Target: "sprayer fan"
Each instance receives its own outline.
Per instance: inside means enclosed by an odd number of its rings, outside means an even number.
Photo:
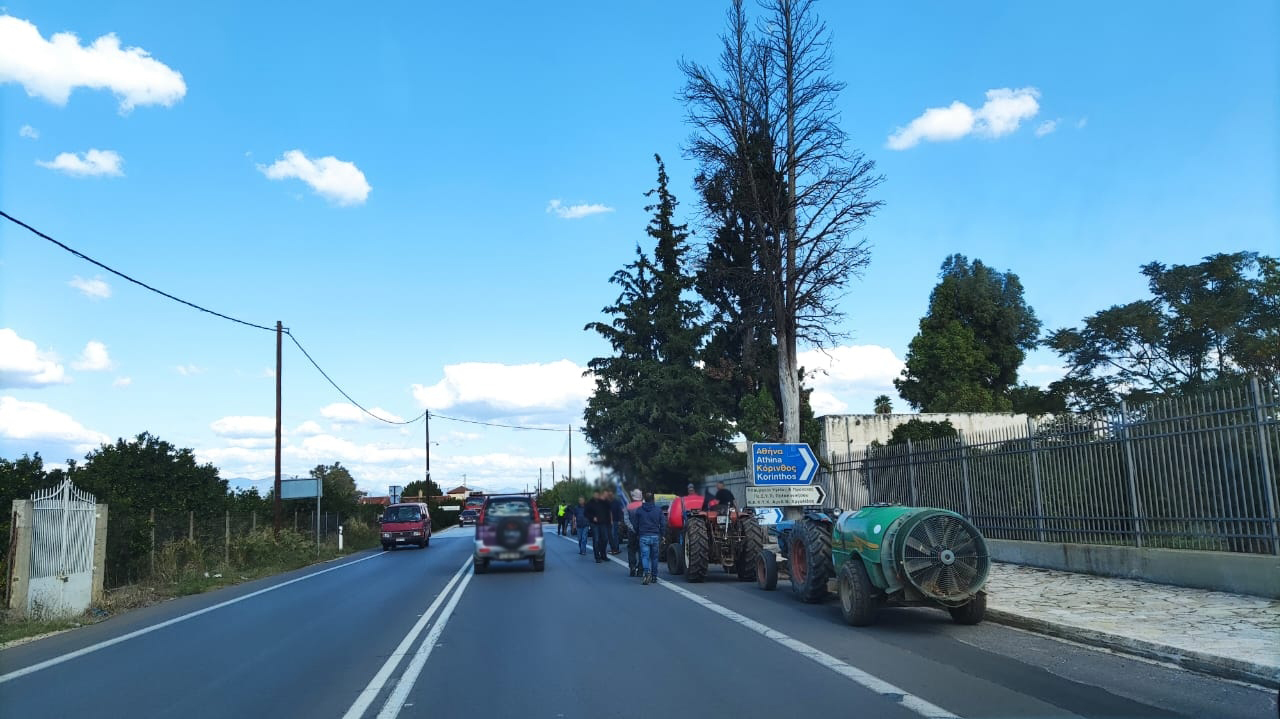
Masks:
[[[918,522],[910,530],[905,542],[903,568],[911,583],[926,595],[940,602],[965,602],[983,585],[989,569],[989,560],[984,541],[975,527],[965,520],[951,514],[934,514]]]

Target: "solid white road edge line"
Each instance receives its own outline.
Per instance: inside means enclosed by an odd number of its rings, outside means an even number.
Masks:
[[[378,719],[395,719],[402,709],[425,664],[465,590],[474,575],[469,573],[464,578],[435,622],[427,636],[419,647],[413,659],[399,679],[394,689],[378,715]]]
[[[707,598],[677,586],[670,580],[664,579],[657,584],[777,643],[837,673],[927,719],[961,719],[958,715],[952,713],[822,651],[723,606]],[[608,557],[612,561],[627,567],[626,562],[616,557]]]
[[[8,673],[0,676],[0,684],[71,660],[155,631],[287,586],[381,556],[381,552],[353,561],[318,571],[195,611],[107,640]]]
[[[410,647],[429,622],[431,618],[470,565],[471,559],[469,555],[463,564],[399,644],[345,714],[342,719],[360,719],[385,686],[391,674],[407,654]]]

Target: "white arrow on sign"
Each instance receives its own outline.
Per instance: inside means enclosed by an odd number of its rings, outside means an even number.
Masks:
[[[799,475],[802,484],[807,484],[811,482],[816,472],[817,463],[816,458],[811,449],[807,443],[803,443],[798,446],[799,453],[803,462],[803,467]],[[815,505],[821,502],[814,502]]]
[[[753,506],[767,506],[771,507],[788,506],[807,506],[822,505],[825,495],[825,490],[819,485],[772,485],[768,486],[745,486],[747,504]]]

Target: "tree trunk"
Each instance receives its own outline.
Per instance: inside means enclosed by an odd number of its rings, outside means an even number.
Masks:
[[[780,411],[783,425],[783,441],[790,443],[800,442],[800,399],[795,336],[786,323],[781,323],[777,333],[779,384],[781,399]]]
[[[779,359],[780,387],[782,398],[781,411],[785,443],[800,442],[800,405],[795,328],[797,284],[796,254],[797,230],[796,200],[797,194],[797,146],[795,134],[796,103],[795,96],[795,69],[796,53],[793,22],[793,9],[788,2],[780,6],[785,40],[783,51],[783,67],[785,79],[786,143],[784,158],[786,170],[786,203],[787,212],[785,232],[786,256],[783,278],[783,297],[784,315],[779,327]]]

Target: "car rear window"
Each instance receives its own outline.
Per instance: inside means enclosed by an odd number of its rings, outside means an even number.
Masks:
[[[513,517],[532,518],[532,504],[525,499],[503,499],[490,501],[486,509],[486,520]]]

